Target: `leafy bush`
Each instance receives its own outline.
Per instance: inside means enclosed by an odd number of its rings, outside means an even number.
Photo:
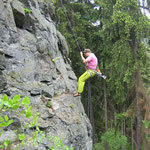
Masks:
[[[72,150],[75,148],[69,148],[68,146],[64,146],[62,140],[58,137],[49,136],[49,140],[53,143],[53,147],[52,145],[49,150]]]
[[[121,135],[122,134],[118,131],[115,131],[115,129],[109,129],[101,138],[101,142],[100,142],[96,144],[95,143],[94,150],[105,150],[106,141],[108,143],[109,149],[110,150],[120,150],[121,147],[126,148],[127,142],[127,138],[125,136]]]
[[[10,99],[6,96],[8,95],[4,95],[3,98],[0,98],[0,113],[1,111],[0,118],[0,137],[4,131],[5,127],[6,128],[13,123],[14,120],[9,118],[9,117],[7,114],[8,110],[9,112],[17,111],[17,113],[15,112],[15,113],[18,117],[21,115],[22,115],[21,117],[31,118],[29,119],[33,121],[28,122],[24,122],[24,125],[21,126],[23,132],[22,133],[18,133],[18,131],[13,131],[16,132],[18,135],[18,139],[20,142],[21,148],[24,149],[24,148],[27,144],[27,141],[30,141],[34,147],[37,143],[41,143],[44,138],[46,137],[43,131],[40,130],[38,126],[38,121],[39,113],[35,112],[34,111],[34,116],[32,112],[32,108],[30,105],[30,101],[29,97],[24,97],[21,101],[20,95],[17,95]],[[64,146],[62,141],[59,137],[55,137],[49,136],[49,140],[50,142],[54,146],[50,147],[50,150],[73,150],[73,148],[70,149],[68,146]],[[24,131],[28,129],[31,128],[33,129],[33,136],[27,139],[26,135]],[[7,140],[2,143],[0,143],[0,148],[6,148],[11,144],[9,140]],[[42,137],[40,139],[36,136],[39,135]],[[33,128],[34,126],[34,130]]]

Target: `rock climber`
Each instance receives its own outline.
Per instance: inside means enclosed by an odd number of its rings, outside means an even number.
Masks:
[[[100,75],[101,73],[101,72],[98,68],[97,70],[98,60],[94,53],[92,53],[90,49],[85,49],[82,53],[82,51],[80,52],[81,58],[84,64],[86,64],[86,71],[79,77],[78,82],[78,92],[74,94],[74,97],[79,96],[80,96],[84,89],[85,81],[91,77],[93,77],[95,75],[95,71],[97,71]],[[85,55],[86,58],[84,58]],[[84,56],[83,55],[84,53]]]

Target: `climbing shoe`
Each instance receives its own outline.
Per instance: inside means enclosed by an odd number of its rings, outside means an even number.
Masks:
[[[82,95],[80,93],[76,93],[72,95],[75,97],[80,96]]]

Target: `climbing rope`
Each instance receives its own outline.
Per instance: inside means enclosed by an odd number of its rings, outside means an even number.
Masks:
[[[88,80],[88,116],[90,120],[91,116],[91,111],[90,113],[91,108],[92,107],[90,107],[92,102],[91,101],[91,91],[90,78]]]
[[[74,32],[69,18],[64,6],[63,1],[64,0],[60,0],[60,2],[62,6],[63,10],[67,20],[71,31],[73,35],[74,39],[76,42],[78,48],[80,52],[82,51],[80,47],[76,36]]]
[[[88,82],[88,115],[90,122],[92,126],[92,131],[93,129],[92,133],[92,137],[93,141],[94,144],[94,119],[93,116],[94,118],[93,114],[93,110],[92,105],[93,107],[92,102],[92,100],[91,95],[92,97],[91,90],[91,81],[89,77]]]

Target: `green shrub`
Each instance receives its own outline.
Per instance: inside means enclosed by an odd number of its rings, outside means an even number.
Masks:
[[[75,148],[69,148],[68,146],[64,146],[62,140],[58,137],[49,136],[49,141],[53,143],[53,146],[49,147],[51,148],[47,150],[72,150]]]
[[[24,8],[25,15],[26,14],[30,14],[31,12],[31,10],[27,8]]]
[[[18,133],[18,131],[13,131],[16,132],[18,135],[18,139],[20,142],[21,147],[23,150],[27,143],[27,141],[30,141],[34,147],[37,143],[41,143],[44,138],[46,137],[44,132],[39,129],[38,125],[38,121],[39,113],[37,112],[32,113],[32,108],[30,105],[30,101],[29,97],[24,97],[21,101],[20,95],[17,95],[10,99],[6,96],[8,95],[4,95],[1,99],[0,97],[0,113],[1,111],[0,118],[0,137],[4,130],[4,129],[13,123],[13,119],[10,119],[8,115],[7,114],[8,110],[10,112],[17,111],[18,118],[21,114],[22,115],[27,118],[31,118],[32,121],[28,122],[24,122],[24,125],[21,126],[23,132],[22,133]],[[73,148],[70,149],[68,146],[64,146],[62,141],[59,137],[55,137],[51,138],[49,136],[50,144],[51,142],[53,146],[49,148],[52,150],[73,150]],[[31,137],[27,139],[27,138],[24,131],[28,129],[31,128],[33,129],[33,133],[32,137]],[[6,149],[9,147],[10,141],[7,140],[0,144],[0,148],[4,148]],[[38,136],[40,133],[41,139],[37,138],[37,134]],[[34,127],[35,129],[32,128]],[[18,148],[19,150],[19,147]]]
[[[115,131],[115,129],[108,129],[108,130],[101,138],[101,142],[98,143],[94,145],[94,150],[105,150],[106,141],[107,141],[109,148],[109,150],[120,150],[121,147],[126,148],[127,142],[127,138],[125,136],[121,135],[122,134],[118,131]]]

